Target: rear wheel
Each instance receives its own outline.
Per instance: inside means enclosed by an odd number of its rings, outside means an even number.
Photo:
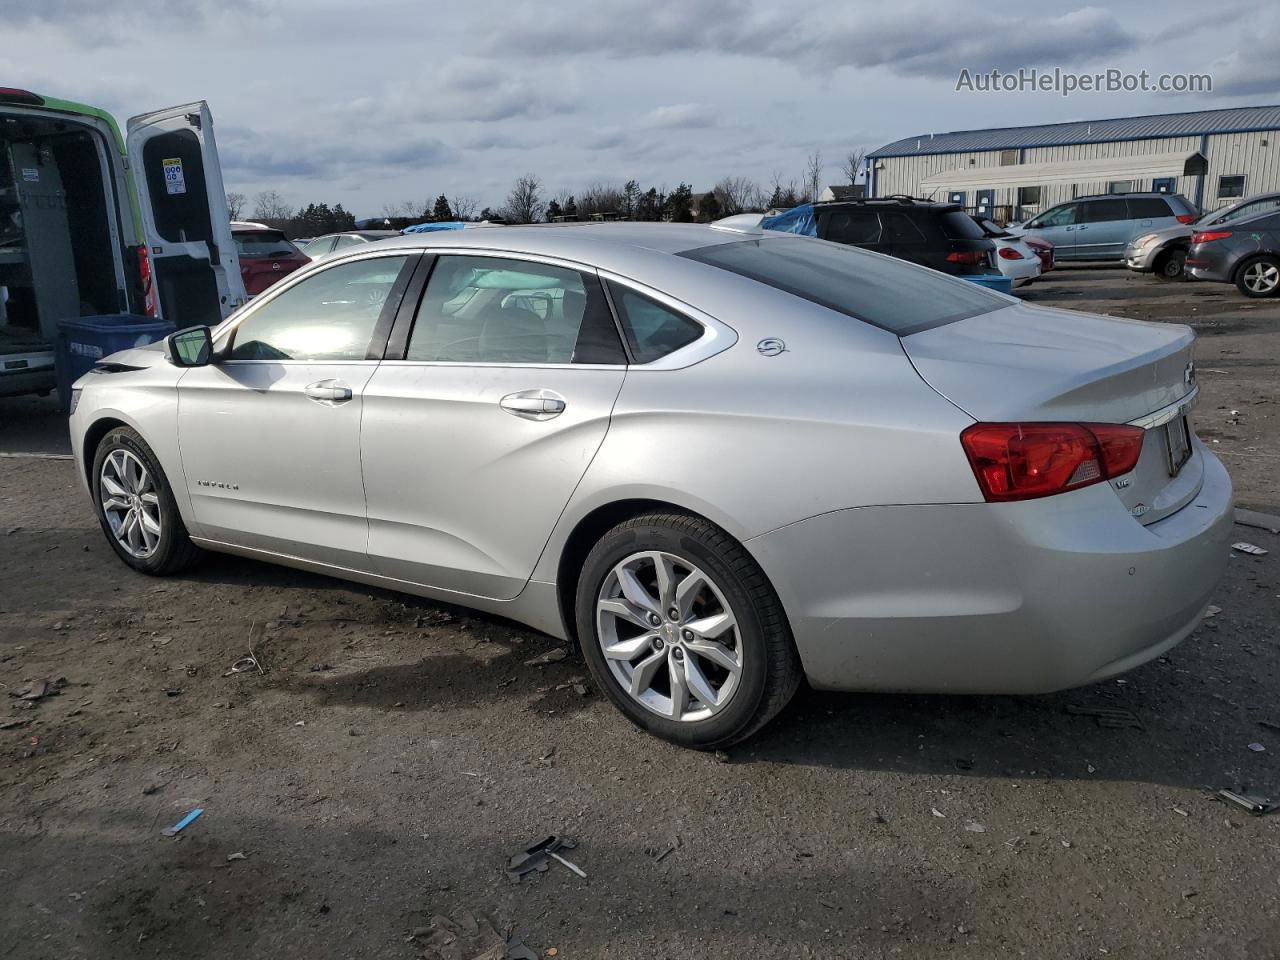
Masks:
[[[1185,279],[1185,268],[1186,250],[1175,249],[1163,254],[1155,264],[1153,272],[1158,279],[1169,281]]]
[[[1236,284],[1241,293],[1248,297],[1259,298],[1275,296],[1280,290],[1280,260],[1271,256],[1259,256],[1246,261],[1238,268],[1236,275]]]
[[[191,542],[175,503],[171,488],[154,453],[137,432],[126,426],[109,432],[99,444],[95,453],[90,483],[98,518],[110,545],[125,563],[142,572],[154,575],[174,574],[188,567],[199,555],[199,549]]]
[[[721,749],[747,738],[773,718],[788,702],[801,681],[799,662],[781,604],[761,569],[734,538],[704,519],[682,514],[654,513],[628,520],[603,535],[585,562],[576,597],[576,621],[584,657],[598,686],[633,723],[660,737],[697,749]]]

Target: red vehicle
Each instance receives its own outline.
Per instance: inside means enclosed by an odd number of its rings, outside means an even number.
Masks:
[[[1038,237],[1024,236],[1020,238],[1034,251],[1041,261],[1041,276],[1054,268],[1054,244]]]
[[[260,223],[232,221],[231,230],[239,258],[242,279],[247,295],[252,297],[262,292],[278,280],[310,262],[310,258],[305,255],[280,231]]]

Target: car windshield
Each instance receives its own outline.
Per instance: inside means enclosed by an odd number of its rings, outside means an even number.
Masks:
[[[237,232],[233,235],[238,254],[242,258],[286,257],[296,254],[299,250],[279,231],[256,231],[254,232]]]
[[[804,238],[780,237],[715,245],[684,251],[681,256],[738,274],[902,336],[1006,307],[1011,301],[973,283],[846,245]]]

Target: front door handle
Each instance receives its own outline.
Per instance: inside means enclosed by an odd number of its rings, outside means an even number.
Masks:
[[[541,389],[518,392],[505,396],[498,402],[501,408],[514,416],[536,421],[545,421],[560,415],[566,408],[566,403],[563,397],[551,390]]]
[[[305,395],[314,400],[335,404],[344,403],[351,400],[353,396],[352,390],[348,385],[332,379],[319,381],[309,384],[304,389]]]

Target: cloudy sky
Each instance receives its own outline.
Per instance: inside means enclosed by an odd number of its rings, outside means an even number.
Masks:
[[[340,202],[361,216],[377,215],[387,203],[464,193],[497,207],[515,176],[534,172],[554,191],[634,178],[646,186],[690,182],[699,191],[725,175],[801,180],[806,155],[818,148],[827,160],[826,182],[841,182],[837,161],[845,152],[927,132],[1280,102],[1280,30],[1256,31],[1253,4],[1216,4],[1210,20],[1203,3],[1126,4],[1120,9],[1071,5],[914,2],[856,4],[842,0],[541,0],[16,0],[4,0],[0,82],[103,106],[119,117],[202,98],[213,110],[227,187],[248,194],[275,188],[292,204]],[[1084,94],[955,92],[959,71],[1056,67],[1083,72],[1106,69],[1212,73],[1212,94],[1100,93]]]

